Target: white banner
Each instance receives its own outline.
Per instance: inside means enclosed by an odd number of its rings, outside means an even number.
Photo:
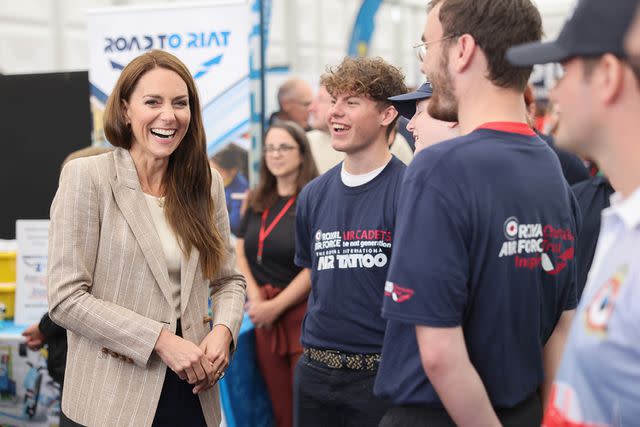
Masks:
[[[247,0],[229,0],[194,4],[164,5],[149,7],[119,7],[90,11],[88,17],[89,47],[89,76],[91,87],[91,99],[94,127],[94,139],[99,143],[104,141],[102,117],[106,100],[116,82],[121,71],[127,63],[147,50],[162,49],[175,55],[185,63],[192,73],[197,85],[200,97],[209,154],[216,152],[231,142],[247,150],[249,143],[250,88],[249,83],[249,37],[250,7]]]
[[[48,232],[49,220],[17,220],[16,225],[17,255],[16,266],[15,323],[19,325],[28,325],[39,322],[42,316],[47,310],[47,270],[48,248]]]

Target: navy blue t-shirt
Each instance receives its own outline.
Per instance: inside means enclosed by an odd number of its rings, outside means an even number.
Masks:
[[[348,187],[341,181],[341,163],[311,182],[300,192],[296,216],[296,252],[295,263],[299,266],[311,269],[312,288],[308,300],[307,312],[304,319],[301,338],[303,346],[336,350],[349,353],[380,353],[385,330],[386,322],[381,316],[384,287],[391,255],[396,208],[405,165],[394,156],[380,174],[368,183],[355,187]]]
[[[607,178],[603,176],[594,176],[586,181],[582,181],[572,186],[572,190],[580,207],[581,215],[581,227],[579,237],[576,248],[577,270],[577,294],[579,301],[585,286],[594,256],[601,226],[601,215],[603,210],[610,206],[610,198],[614,191]]]
[[[430,147],[417,155],[406,172],[399,203],[394,250],[383,305],[383,317],[388,319],[381,362],[374,389],[375,394],[389,398],[395,404],[422,404],[438,407],[442,405],[421,364],[415,329],[416,324],[437,327],[462,327],[470,360],[483,382],[494,407],[512,407],[533,393],[543,381],[542,351],[562,312],[576,307],[576,268],[574,260],[577,205],[553,151],[525,125],[509,124],[509,132],[493,129],[479,129],[465,136]]]

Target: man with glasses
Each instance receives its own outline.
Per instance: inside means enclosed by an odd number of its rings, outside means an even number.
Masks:
[[[546,427],[577,426],[636,426],[640,419],[640,267],[638,252],[640,246],[640,132],[640,70],[629,65],[623,48],[624,37],[632,19],[636,5],[636,0],[618,0],[615,5],[597,0],[582,0],[556,40],[548,43],[521,46],[511,49],[508,57],[513,63],[523,66],[539,63],[558,62],[563,65],[564,75],[553,90],[551,96],[558,106],[566,136],[572,143],[596,162],[609,179],[616,192],[611,198],[611,206],[603,211],[601,228],[594,259],[554,384],[544,421]]]
[[[398,114],[387,97],[407,91],[402,73],[379,58],[345,58],[339,66],[321,77],[321,82],[332,97],[328,115],[333,148],[345,153],[345,160],[307,185],[300,194],[296,213],[296,265],[311,269],[312,286],[302,330],[303,355],[296,367],[294,391],[295,425],[301,427],[352,426],[357,427],[377,426],[388,405],[386,401],[373,396],[373,384],[378,366],[386,323],[380,314],[387,269],[392,252],[396,206],[405,166],[389,152],[387,140]]]
[[[576,234],[575,202],[555,154],[528,125],[523,95],[531,69],[520,69],[507,63],[504,56],[508,46],[541,39],[541,15],[530,0],[433,0],[429,5],[426,25],[420,46],[421,68],[434,87],[427,111],[436,119],[459,123],[460,137],[428,147],[416,155],[405,175],[398,208],[394,252],[385,289],[383,316],[388,322],[375,392],[394,403],[381,422],[380,426],[539,426],[542,415],[540,392],[548,390],[544,380],[553,376],[564,335],[576,304],[574,249]]]
[[[303,80],[298,78],[291,78],[283,83],[280,87],[277,95],[279,110],[272,114],[269,120],[269,124],[272,124],[274,120],[288,121],[292,121],[296,123],[306,131],[310,129],[308,121],[309,119],[309,107],[312,103],[313,97],[311,86]]]

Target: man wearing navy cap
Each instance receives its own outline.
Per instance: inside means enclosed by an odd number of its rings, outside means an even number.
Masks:
[[[393,403],[381,421],[381,427],[450,426],[539,426],[543,415],[539,393],[547,371],[554,369],[559,358],[558,346],[576,305],[574,247],[576,231],[575,202],[553,151],[528,126],[523,94],[531,71],[511,66],[503,57],[509,46],[541,39],[541,16],[530,0],[435,0],[431,2],[420,48],[421,68],[434,87],[427,111],[436,119],[459,122],[460,137],[428,147],[418,154],[406,171],[397,211],[395,245],[387,280],[382,314],[387,320],[382,357],[373,392]]]
[[[556,40],[549,43],[518,46],[509,51],[508,58],[514,64],[526,66],[536,63],[560,62],[565,73],[551,94],[560,109],[562,122],[570,136],[590,157],[594,158],[617,192],[611,198],[611,207],[603,210],[601,231],[591,269],[554,384],[544,421],[546,427],[569,426],[631,426],[640,423],[640,279],[640,152],[640,70],[630,67],[623,49],[624,37],[634,14],[636,0],[620,0],[613,3],[595,0],[583,0]]]
[[[445,122],[432,118],[427,112],[429,101],[433,93],[431,83],[425,83],[419,87],[416,91],[406,94],[394,96],[389,98],[400,115],[409,120],[406,127],[409,132],[411,132],[415,141],[415,151],[416,155],[420,151],[436,143],[459,136],[456,122]]]

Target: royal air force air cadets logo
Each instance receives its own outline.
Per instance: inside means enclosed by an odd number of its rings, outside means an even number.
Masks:
[[[323,231],[318,229],[314,234],[315,240],[313,247],[317,261],[316,271],[324,271],[338,269],[358,269],[385,268],[388,264],[392,243],[392,232],[384,229],[368,229]]]
[[[614,275],[605,282],[595,294],[592,300],[585,311],[585,320],[588,329],[593,332],[605,334],[623,284],[628,272],[628,265],[625,264],[618,268]]]
[[[413,296],[414,292],[412,289],[401,287],[394,283],[389,281],[385,282],[385,289],[384,296],[391,297],[394,302],[401,303],[408,300]]]
[[[500,258],[512,258],[516,269],[527,269],[531,270],[539,268],[551,275],[556,275],[565,269],[570,261],[574,258],[574,237],[570,229],[557,228],[550,224],[544,225],[540,223],[522,223],[514,215],[505,220],[503,227],[503,233],[506,240],[501,244],[498,256]]]

